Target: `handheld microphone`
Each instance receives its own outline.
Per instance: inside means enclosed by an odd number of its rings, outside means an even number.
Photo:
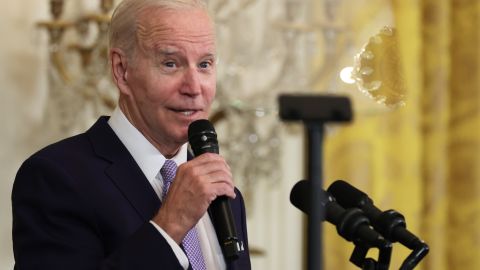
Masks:
[[[336,226],[338,234],[350,242],[362,242],[373,247],[383,248],[390,245],[381,235],[370,227],[368,218],[364,216],[362,211],[360,209],[356,208],[345,209],[337,203],[333,197],[322,189],[321,192],[321,204],[325,214],[322,218],[327,221]],[[309,192],[311,192],[311,183],[307,180],[301,180],[295,184],[290,193],[290,200],[293,205],[308,215],[311,211],[311,208],[309,200]]]
[[[211,204],[209,208],[213,223],[224,257],[229,260],[234,260],[238,258],[241,251],[243,251],[243,244],[239,241],[228,196],[218,196]],[[188,132],[188,137],[190,145],[194,155],[198,156],[204,153],[219,153],[219,148],[217,139],[217,135],[213,126],[207,119],[201,119],[193,122],[189,125]]]

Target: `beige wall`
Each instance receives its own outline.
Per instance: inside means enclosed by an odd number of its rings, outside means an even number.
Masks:
[[[37,129],[46,93],[46,82],[45,63],[46,48],[41,41],[42,37],[34,29],[35,22],[47,14],[47,7],[39,0],[22,0],[20,1],[3,1],[0,11],[0,33],[2,41],[0,43],[0,122],[2,126],[0,130],[0,237],[0,269],[12,269],[13,263],[11,244],[11,206],[10,199],[11,185],[20,163],[29,153],[38,147],[38,135],[31,132]]]

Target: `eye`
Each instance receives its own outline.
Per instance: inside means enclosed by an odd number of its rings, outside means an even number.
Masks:
[[[207,69],[211,67],[212,65],[212,61],[204,61],[200,63],[199,66],[202,69]]]
[[[163,63],[164,66],[168,68],[174,68],[176,67],[176,63],[173,61],[167,61]]]

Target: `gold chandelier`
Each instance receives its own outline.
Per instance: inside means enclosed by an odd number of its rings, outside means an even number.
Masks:
[[[100,0],[98,11],[77,15],[76,19],[64,19],[65,0],[49,0],[51,19],[46,21],[41,21],[37,25],[40,29],[44,29],[48,34],[49,69],[48,70],[49,96],[45,120],[52,124],[51,128],[56,130],[54,137],[69,135],[89,126],[99,115],[108,113],[114,108],[117,98],[117,92],[111,82],[108,64],[108,47],[107,36],[113,4],[113,0]],[[81,2],[73,1],[69,4],[77,4]]]

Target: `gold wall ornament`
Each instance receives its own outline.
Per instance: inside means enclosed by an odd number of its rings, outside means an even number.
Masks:
[[[109,114],[116,104],[118,93],[111,80],[108,65],[108,45],[107,38],[113,1],[105,0],[98,0],[98,11],[88,12],[81,11],[82,2],[73,1],[49,0],[51,19],[37,23],[38,28],[46,30],[49,38],[49,67],[48,72],[49,94],[48,102],[44,118],[53,133],[52,137],[63,137],[83,130],[90,125],[99,115]],[[74,12],[71,18],[65,18],[65,8]]]
[[[50,0],[50,9],[52,20],[39,22],[37,25],[40,28],[46,29],[48,33],[49,37],[49,41],[50,61],[53,67],[57,70],[59,75],[63,81],[67,82],[71,82],[71,78],[66,70],[63,64],[64,59],[60,51],[61,44],[66,30],[72,26],[72,23],[61,18],[63,11],[64,4],[63,0]]]
[[[355,81],[360,91],[378,103],[386,105],[388,107],[405,106],[406,90],[396,34],[395,29],[391,27],[386,26],[377,34],[371,38],[368,42],[355,57],[355,63],[350,77]]]
[[[52,16],[54,20],[59,20],[63,12],[64,5],[64,1],[62,0],[50,0],[50,9]]]
[[[109,14],[113,8],[114,4],[114,1],[112,0],[101,0],[100,7],[103,14]]]

